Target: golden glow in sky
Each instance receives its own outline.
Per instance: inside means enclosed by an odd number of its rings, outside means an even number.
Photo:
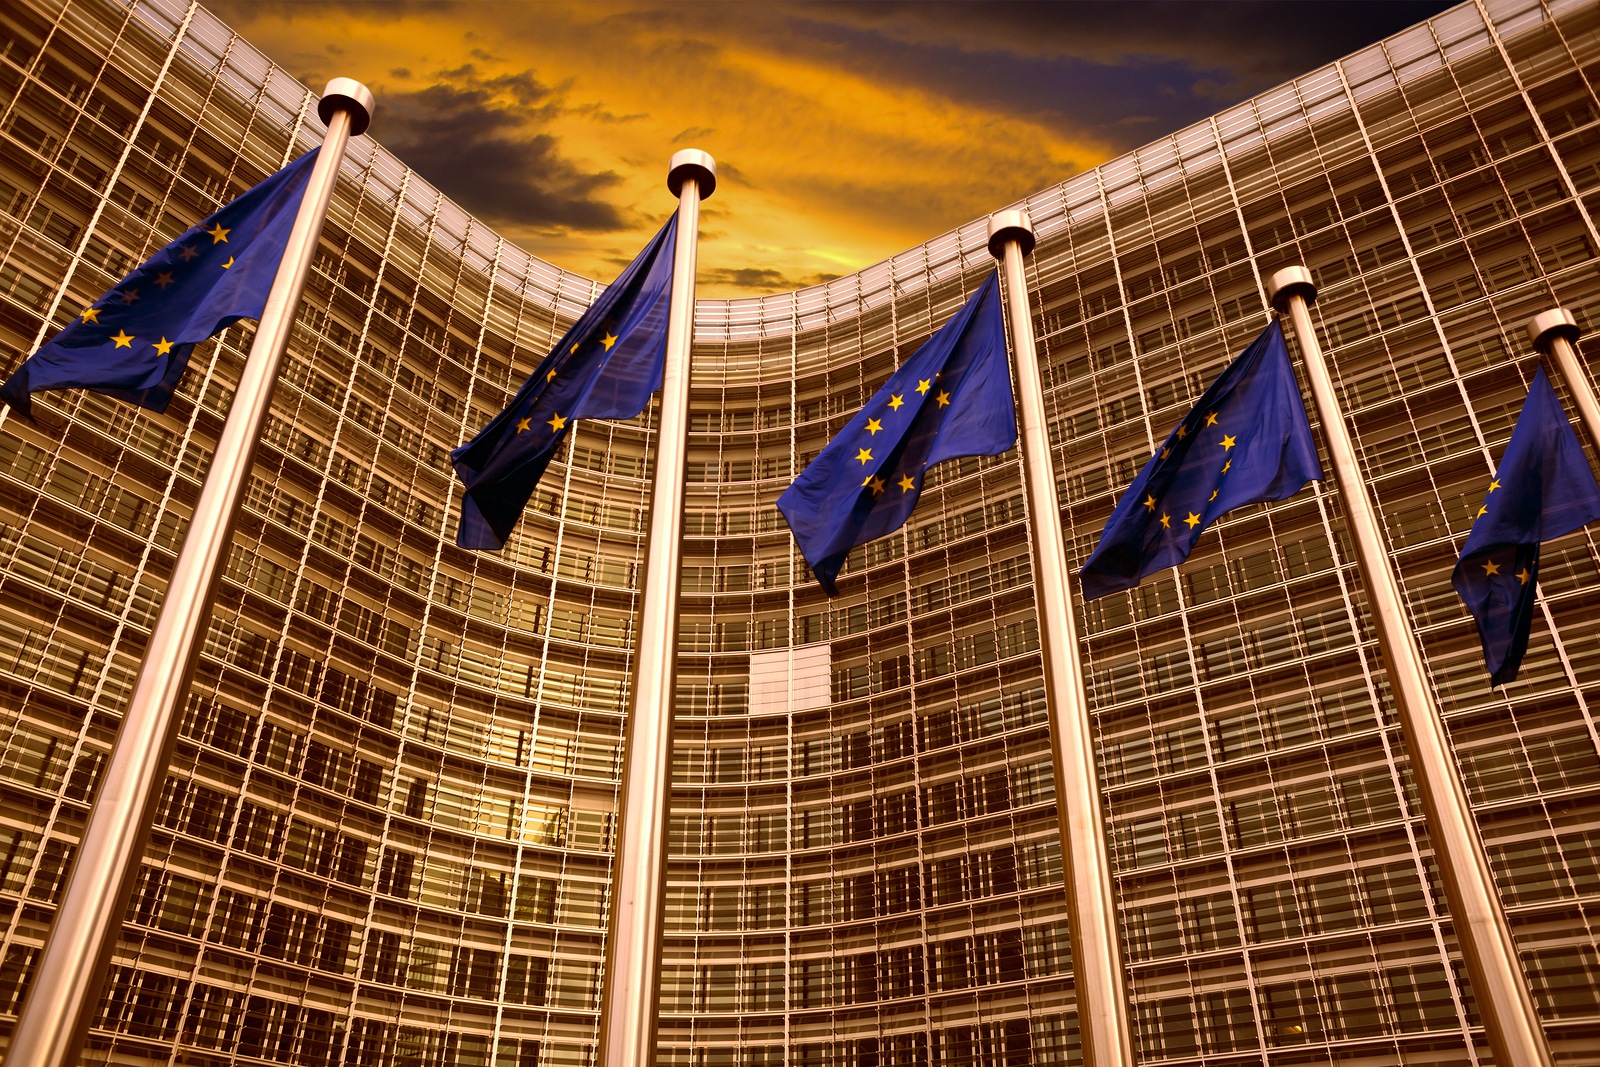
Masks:
[[[679,147],[703,148],[718,160],[719,187],[703,207],[699,291],[709,297],[784,291],[854,271],[1030,194],[1425,16],[1440,4],[1358,4],[1350,9],[1387,9],[1389,22],[1319,56],[1281,47],[1274,63],[1228,45],[1228,28],[1268,5],[1159,3],[806,5],[742,3],[284,3],[226,0],[212,6],[248,40],[315,89],[332,76],[356,77],[374,90],[377,107],[371,134],[457,202],[536,255],[590,277],[609,281],[676,207],[665,186],[666,162]],[[1190,31],[1163,23],[1206,12]]]

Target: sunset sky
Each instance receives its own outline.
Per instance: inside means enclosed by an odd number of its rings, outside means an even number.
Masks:
[[[708,297],[785,291],[857,270],[1398,31],[1449,6],[1441,2],[1136,0],[1058,3],[634,3],[217,0],[208,5],[275,61],[317,90],[333,75],[359,78],[378,98],[371,134],[457,202],[533,253],[569,270],[610,281],[676,206],[664,185],[667,160],[680,147],[701,147],[718,160],[719,187],[703,208],[699,292]]]

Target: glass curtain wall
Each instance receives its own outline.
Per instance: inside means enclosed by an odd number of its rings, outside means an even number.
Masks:
[[[654,417],[581,424],[504,553],[459,552],[448,450],[492,416],[600,287],[510,246],[373,142],[354,140],[313,271],[89,1054],[94,1062],[588,1065],[592,1058]],[[810,580],[772,503],[827,439],[992,270],[981,219],[825,287],[697,306],[660,1062],[683,1067],[912,1067],[1076,1062],[1078,1043],[1022,478],[1017,453],[942,465],[906,529],[853,554],[832,601]],[[1495,692],[1448,574],[1534,372],[1521,324],[1557,304],[1591,327],[1600,304],[1600,4],[1472,3],[1029,198],[1040,241],[1027,265],[1070,557],[1086,556],[1123,486],[1213,377],[1267,322],[1264,280],[1279,266],[1306,263],[1322,288],[1314,311],[1540,1008],[1563,1062],[1600,1062],[1600,640],[1600,530],[1546,546],[1541,603],[1521,681]],[[1333,487],[1228,516],[1184,566],[1080,612],[1140,1062],[1182,1064],[1457,1063],[1485,1056]],[[162,417],[87,393],[42,394],[37,423],[0,419],[0,1031],[30,975],[251,336],[244,325],[197,349],[182,391]],[[28,0],[0,11],[0,351],[5,370],[176,233],[321,139],[313,95],[205,10],[173,3]]]

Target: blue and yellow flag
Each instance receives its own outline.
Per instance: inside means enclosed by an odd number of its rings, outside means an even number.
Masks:
[[[838,592],[835,580],[850,549],[900,528],[916,506],[927,469],[946,459],[1003,453],[1016,441],[1016,425],[997,276],[992,274],[974,296],[903,364],[780,497],[777,504],[818,581],[831,596]]]
[[[28,359],[0,387],[0,398],[26,417],[31,417],[31,393],[48,390],[86,388],[164,412],[185,370],[193,347],[237,320],[261,317],[319,150],[312,149],[173,241],[95,302]]]
[[[461,548],[498,550],[504,546],[539,480],[577,418],[631,419],[642,411],[662,382],[676,231],[675,215],[546,356],[505,409],[471,440],[450,454],[465,489],[457,542]]]
[[[1476,620],[1493,686],[1515,681],[1528,644],[1537,583],[1540,543],[1577,530],[1600,516],[1600,488],[1542,366],[1536,374],[1506,450],[1452,574],[1452,583]]]
[[[1085,599],[1093,599],[1136,586],[1146,575],[1184,562],[1206,527],[1234,507],[1292,496],[1309,481],[1322,479],[1322,471],[1279,322],[1275,320],[1216,380],[1140,472],[1111,515],[1100,540],[1080,572]]]

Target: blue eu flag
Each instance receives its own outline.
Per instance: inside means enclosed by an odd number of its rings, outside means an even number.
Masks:
[[[1016,425],[997,276],[992,274],[974,296],[901,366],[780,497],[777,504],[818,581],[831,596],[838,592],[835,580],[850,549],[894,531],[906,522],[919,497],[927,468],[950,458],[1004,453],[1016,440]]]
[[[1600,517],[1600,488],[1541,365],[1536,374],[1506,450],[1452,574],[1452,583],[1476,620],[1493,686],[1507,683],[1516,679],[1528,643],[1535,595],[1541,541],[1558,538]]]
[[[1100,540],[1079,574],[1087,600],[1136,586],[1145,576],[1185,561],[1206,527],[1230,509],[1252,503],[1290,497],[1309,481],[1322,479],[1322,472],[1280,325],[1275,319],[1215,381],[1139,473],[1111,515]]]
[[[467,549],[502,549],[537,484],[577,418],[631,419],[642,411],[662,382],[676,231],[675,215],[559,341],[508,405],[471,440],[452,451],[451,458],[465,488],[456,544]]]
[[[0,387],[0,398],[26,417],[31,417],[31,392],[83,387],[163,412],[185,370],[193,347],[239,319],[260,317],[294,223],[318,150],[312,149],[173,241],[95,302],[28,359]]]

